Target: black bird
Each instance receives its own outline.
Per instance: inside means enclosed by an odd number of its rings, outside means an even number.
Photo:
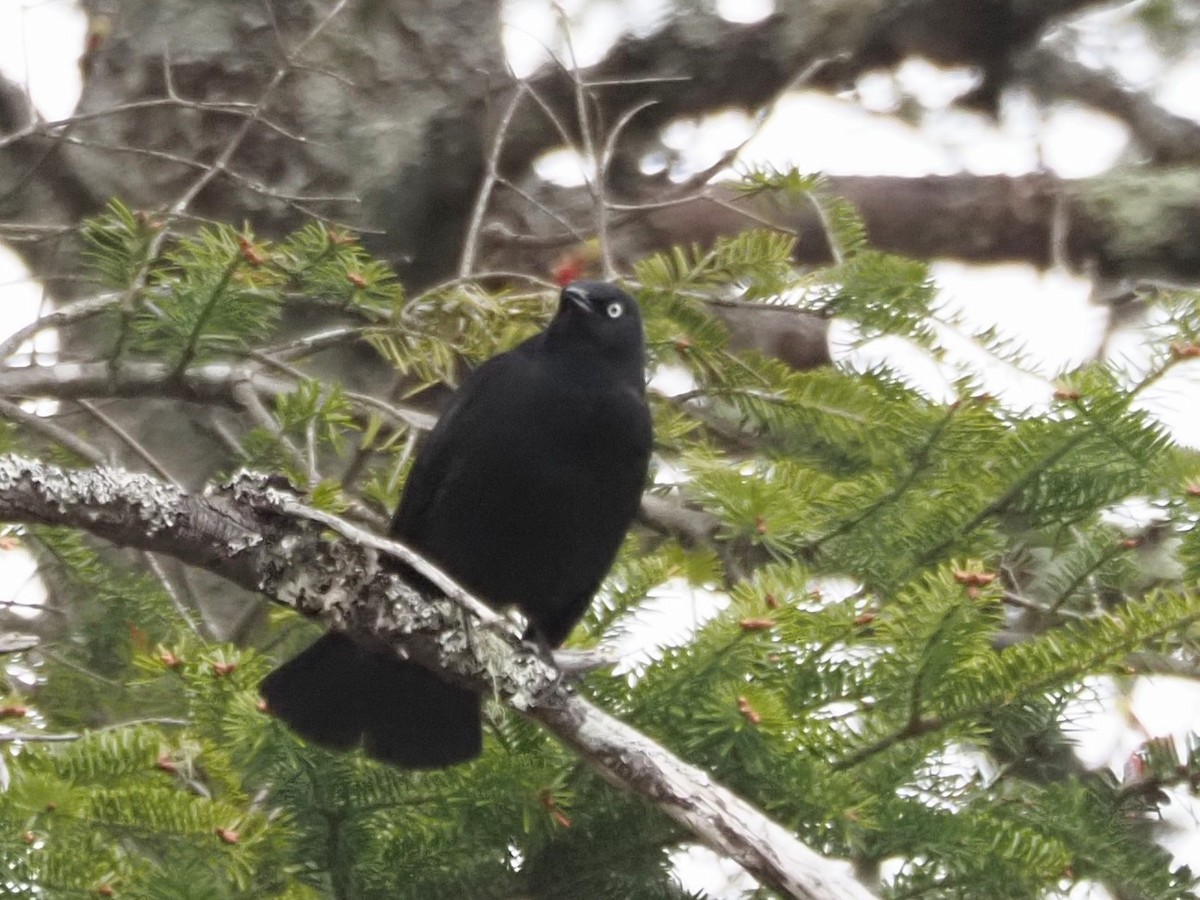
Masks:
[[[562,643],[583,614],[611,564],[638,507],[652,447],[651,421],[644,394],[644,338],[639,310],[633,298],[608,283],[579,281],[563,288],[557,312],[544,331],[483,364],[467,378],[417,454],[389,533],[435,562],[476,595],[497,607],[516,605],[531,623],[529,636],[552,648]],[[260,689],[270,711],[311,742],[340,750],[361,744],[369,756],[405,768],[441,767],[475,757],[481,750],[480,696],[445,682],[426,669],[362,647],[343,634],[330,633],[263,680]]]

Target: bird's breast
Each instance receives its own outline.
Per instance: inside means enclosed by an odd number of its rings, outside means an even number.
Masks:
[[[650,441],[649,417],[641,398],[631,391],[563,391],[548,385],[543,391],[523,390],[520,403],[506,404],[505,414],[460,461],[464,468],[447,484],[441,503],[463,510],[463,517],[452,526],[454,534],[434,540],[449,569],[470,574],[468,584],[496,604],[516,604],[526,608],[594,590],[610,563],[637,508],[645,478]]]

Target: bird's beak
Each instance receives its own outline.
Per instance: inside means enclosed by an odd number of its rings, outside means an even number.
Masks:
[[[570,300],[576,306],[584,312],[591,313],[592,309],[585,294],[580,290],[571,288],[567,288],[563,292],[564,297]]]

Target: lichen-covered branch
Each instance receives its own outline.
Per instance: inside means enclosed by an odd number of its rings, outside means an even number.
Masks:
[[[496,621],[483,621],[471,611],[480,602],[443,580],[451,599],[424,597],[381,559],[387,551],[424,567],[428,566],[398,544],[365,534],[329,515],[305,510],[292,492],[264,476],[247,474],[199,496],[152,477],[107,467],[71,471],[30,459],[0,455],[0,520],[74,527],[123,546],[173,555],[380,647],[387,647],[477,691],[494,693],[511,706],[525,711],[574,748],[610,783],[646,797],[714,849],[733,858],[766,885],[790,897],[812,900],[867,900],[873,896],[837,865],[810,850],[761,812],[647,738],[573,694],[547,662]],[[470,641],[463,626],[464,618],[474,621]]]

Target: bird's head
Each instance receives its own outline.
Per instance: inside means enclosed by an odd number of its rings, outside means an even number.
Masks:
[[[643,328],[639,307],[634,299],[615,285],[597,281],[573,281],[562,289],[559,306],[544,335],[544,346],[556,353],[567,353],[585,366],[590,357],[598,367],[639,388],[644,384],[645,350]]]
[[[558,310],[548,329],[556,343],[560,341],[585,344],[605,358],[617,363],[636,367],[639,379],[644,365],[644,337],[639,307],[633,298],[616,286],[606,282],[592,281],[573,281],[562,289]]]

